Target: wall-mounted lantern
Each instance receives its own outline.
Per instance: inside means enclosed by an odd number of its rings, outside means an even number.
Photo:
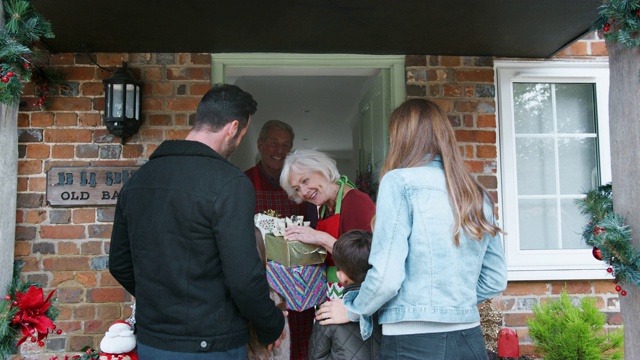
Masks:
[[[103,80],[105,95],[105,104],[104,121],[107,128],[110,133],[121,138],[121,143],[124,143],[126,138],[136,134],[141,124],[141,115],[140,113],[142,82],[137,81],[133,75],[127,68],[127,63],[123,61],[123,66],[115,71],[109,78]]]

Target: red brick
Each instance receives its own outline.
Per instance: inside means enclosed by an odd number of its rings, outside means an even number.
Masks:
[[[189,130],[167,130],[165,136],[166,139],[168,140],[185,139],[189,132]]]
[[[140,142],[145,143],[152,142],[156,142],[161,143],[164,139],[164,133],[162,130],[156,129],[142,128],[139,132],[140,138]]]
[[[101,255],[102,253],[102,242],[100,241],[87,241],[89,242],[85,242],[81,243],[80,248],[81,254],[86,255]]]
[[[207,53],[192,53],[190,54],[191,58],[191,62],[196,65],[210,65],[211,63],[211,55]]]
[[[108,328],[113,323],[109,321],[97,320],[89,320],[84,322],[84,333],[87,334],[101,334],[105,333]]]
[[[47,186],[47,181],[45,177],[30,177],[29,180],[28,190],[31,192],[46,192]]]
[[[581,281],[559,282],[555,281],[551,282],[551,286],[552,294],[560,294],[564,289],[570,294],[591,294],[592,292],[591,284],[587,281]]]
[[[49,158],[51,151],[51,146],[46,144],[32,143],[28,143],[26,146],[26,156],[29,158],[40,159]]]
[[[210,68],[205,68],[183,67],[181,68],[167,68],[167,80],[210,80]]]
[[[443,86],[444,96],[447,97],[458,97],[462,96],[462,86],[456,85],[445,85]]]
[[[591,51],[591,55],[596,56],[608,56],[608,51],[606,47],[606,43],[603,41],[594,41],[590,43]]]
[[[142,99],[142,105],[141,107],[143,111],[163,111],[164,109],[164,100],[161,98],[152,98],[146,97]]]
[[[160,144],[146,144],[146,157],[148,157],[156,150],[159,145]]]
[[[31,255],[31,246],[30,242],[26,241],[16,241],[14,247],[14,256],[27,256]]]
[[[135,144],[127,144],[123,146],[122,153],[122,157],[125,158],[132,158],[137,159],[142,157],[143,155],[144,147],[143,145]]]
[[[473,115],[469,114],[464,114],[466,115],[463,115],[464,126],[468,128],[473,128],[474,126],[474,119]]]
[[[93,336],[82,336],[75,335],[71,336],[68,336],[68,350],[75,352],[80,352],[86,346],[91,346],[95,348],[93,344],[95,340]],[[74,324],[74,326],[76,322],[78,327],[75,331],[81,330],[81,323],[76,321]],[[64,332],[70,332],[69,330]]]
[[[90,111],[92,108],[92,101],[90,98],[74,97],[52,97],[51,102],[49,106],[49,111]]]
[[[147,121],[146,119],[145,123],[151,126],[170,126],[172,122],[171,119],[172,121],[171,115],[165,114],[151,114],[147,116]]]
[[[89,271],[85,272],[74,272],[74,279],[80,283],[86,288],[96,287],[98,283],[98,277],[96,272],[94,271]]]
[[[105,98],[103,97],[92,98],[92,105],[91,110],[104,112],[105,108]],[[143,107],[143,111],[145,110]]]
[[[81,257],[77,256],[67,256],[69,257],[55,256],[57,257],[47,258],[43,259],[42,262],[44,270],[51,271],[85,271],[90,270],[90,258],[85,256]]]
[[[59,327],[62,321],[64,320],[68,320],[72,319],[73,313],[73,307],[59,302],[58,300],[56,306],[56,307],[59,313],[55,323]],[[58,290],[56,293],[57,294]]]
[[[101,82],[85,82],[80,85],[80,90],[82,95],[85,96],[103,96],[104,94],[104,84]]]
[[[78,124],[78,115],[75,113],[57,113],[55,117],[55,125],[58,126],[77,126]]]
[[[87,290],[87,299],[89,302],[100,303],[117,302],[121,302],[125,301],[125,290],[122,288],[97,288]]]
[[[191,111],[195,112],[198,104],[200,100],[199,98],[171,98],[167,100],[167,106],[166,111]]]
[[[478,158],[485,158],[496,159],[497,157],[497,150],[496,146],[490,145],[478,145],[476,149],[476,153]]]
[[[196,84],[190,84],[189,87],[189,94],[193,96],[202,96],[211,88],[211,84],[209,83],[198,83]]]
[[[72,222],[75,224],[80,224],[91,223],[95,222],[95,210],[91,208],[85,208],[87,209],[82,208],[84,209],[73,209],[72,212]]]
[[[56,297],[58,302],[65,303],[79,303],[84,301],[84,289],[80,288],[58,288],[56,291]]]
[[[594,289],[596,294],[616,293],[615,286],[617,285],[610,281],[595,281],[594,284]]]
[[[94,80],[95,78],[95,66],[77,66],[73,67],[69,67],[65,68],[65,80],[69,81]]]
[[[81,113],[79,116],[78,121],[79,125],[85,127],[94,127],[101,126],[102,122],[102,118],[100,114],[96,113]]]
[[[533,313],[506,313],[508,314],[504,314],[504,323],[506,327],[507,327],[527,326],[526,325],[527,320],[533,317]]]
[[[19,177],[17,180],[17,191],[20,192],[24,192],[28,191],[28,178],[26,177]]]
[[[460,66],[461,64],[462,57],[456,56],[441,56],[440,59],[440,65],[447,67],[453,67]]]
[[[587,43],[583,41],[578,41],[561,51],[558,55],[559,56],[582,56],[589,55],[587,51]]]
[[[45,129],[44,136],[46,142],[57,143],[87,143],[91,142],[92,136],[91,130],[79,129]]]
[[[29,116],[28,114],[23,112],[19,112],[18,114],[17,125],[18,128],[28,128],[29,126]]]
[[[42,160],[18,160],[18,175],[26,175],[41,174],[43,170],[43,164]]]
[[[74,148],[76,148],[72,145],[53,145],[51,153],[51,157],[55,159],[72,159],[74,156]]]
[[[481,143],[496,143],[496,135],[495,131],[471,130],[455,130],[456,139],[458,142]]]
[[[152,86],[152,94],[156,96],[170,96],[174,95],[174,88],[173,83],[168,82],[165,82],[161,83],[153,83]]]
[[[159,67],[147,67],[143,69],[142,73],[142,77],[145,82],[155,81],[159,81],[163,80],[163,72],[161,68]]]
[[[455,70],[454,74],[454,78],[455,82],[473,82],[494,83],[494,73],[493,69],[468,69],[462,70]]]
[[[128,56],[123,53],[98,53],[96,57],[97,62],[101,65],[106,67],[111,66],[117,67],[121,67],[123,62],[128,61]]]
[[[75,255],[79,254],[79,250],[78,245],[74,242],[59,242],[58,245],[58,254],[61,255]]]
[[[546,295],[550,293],[550,290],[547,283],[541,282],[520,282],[512,281],[508,283],[507,289],[503,292],[503,296],[511,296],[534,295]]]
[[[107,320],[114,319],[112,320],[125,318],[124,317],[121,310],[121,305],[116,305],[105,303],[100,303],[102,304],[95,305],[97,309],[97,319],[103,319]]]
[[[175,114],[174,117],[174,124],[176,127],[181,126],[189,126],[189,116],[188,116],[184,114]]]
[[[475,97],[475,86],[465,86],[464,88],[465,96],[469,98],[471,98]]]
[[[65,225],[58,224],[54,225],[45,225],[41,226],[40,230],[40,234],[41,238],[46,239],[82,239],[86,238],[86,227],[81,225]]]
[[[488,114],[486,115],[478,115],[477,118],[477,127],[480,128],[496,128],[496,119],[495,115],[492,115]]]
[[[23,266],[22,271],[23,273],[30,272],[37,272],[42,270],[39,268],[37,259],[36,259],[32,257],[26,257],[22,258],[16,257],[17,260],[22,260],[23,262]]]
[[[47,214],[45,210],[39,209],[37,210],[26,210],[24,213],[24,222],[31,224],[37,224],[42,223],[46,218],[47,220]]]
[[[101,273],[100,280],[100,287],[116,286],[120,286],[119,282],[117,282],[109,272],[106,271]]]
[[[51,65],[73,65],[74,63],[74,54],[70,53],[59,53],[55,54],[50,54],[50,57]]]
[[[35,112],[31,114],[31,126],[34,127],[45,127],[52,126],[53,124],[54,114],[50,112]]]
[[[81,320],[94,319],[96,315],[96,306],[94,305],[82,305],[75,307],[73,310],[73,318],[76,320]]]

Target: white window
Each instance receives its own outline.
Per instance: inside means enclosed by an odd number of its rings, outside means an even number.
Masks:
[[[508,232],[504,240],[510,280],[595,279],[612,278],[605,270],[605,263],[592,257],[592,248],[585,244],[581,237],[582,229],[588,219],[580,213],[576,200],[582,198],[587,191],[611,181],[608,121],[609,72],[607,63],[527,62],[496,61],[497,93],[500,142],[501,206],[504,231]]]

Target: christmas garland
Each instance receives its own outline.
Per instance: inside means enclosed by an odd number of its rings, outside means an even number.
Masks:
[[[621,215],[613,213],[612,184],[606,184],[586,193],[586,197],[577,201],[579,207],[583,215],[589,215],[590,221],[583,229],[582,237],[586,244],[593,246],[592,254],[596,259],[604,261],[610,266],[606,270],[613,275],[617,290],[623,297],[628,293],[618,284],[624,282],[640,287],[640,252],[631,245],[631,231]]]
[[[638,36],[640,31],[640,0],[608,0],[599,7],[599,16],[593,25],[593,29],[603,31],[605,39],[610,41],[619,42],[628,47],[636,47],[640,46],[640,37]]]
[[[35,95],[39,98],[33,105],[44,109],[51,94],[64,83],[64,74],[60,71],[37,63],[41,56],[36,47],[41,38],[54,38],[50,23],[39,15],[33,8],[29,1],[21,0],[3,1],[3,6],[5,18],[5,26],[0,31],[0,104],[15,104],[19,101],[23,91],[23,82],[33,81],[36,85]]]

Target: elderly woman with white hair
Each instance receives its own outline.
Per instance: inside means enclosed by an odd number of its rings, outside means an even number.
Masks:
[[[346,176],[340,176],[335,161],[322,152],[306,149],[299,149],[287,156],[280,177],[280,185],[288,194],[291,199],[298,203],[305,201],[318,206],[318,221],[316,229],[304,226],[296,226],[288,227],[285,231],[285,238],[322,246],[327,250],[328,254],[326,262],[327,268],[328,298],[339,298],[342,294],[342,288],[337,277],[335,265],[331,256],[333,245],[338,237],[349,230],[358,230],[371,231],[372,219],[375,213],[375,205],[368,195],[356,189],[355,185],[348,180]]]

